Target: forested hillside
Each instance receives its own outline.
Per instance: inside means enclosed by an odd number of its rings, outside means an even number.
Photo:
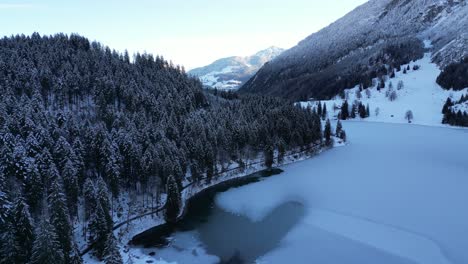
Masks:
[[[261,155],[307,147],[322,141],[320,118],[309,109],[303,109],[283,100],[256,96],[226,97],[203,93],[201,82],[188,76],[181,67],[173,65],[161,57],[138,53],[131,59],[127,53],[121,54],[98,43],[77,35],[33,36],[14,36],[0,39],[0,263],[82,263],[76,241],[73,237],[74,223],[85,223],[88,243],[97,242],[93,252],[98,259],[104,259],[110,263],[118,263],[120,257],[111,229],[113,225],[111,213],[120,195],[153,193],[161,195],[169,187],[187,182],[210,180],[232,162],[242,163]]]
[[[468,56],[468,8],[466,0],[370,0],[328,26],[304,39],[296,46],[284,52],[272,61],[261,68],[240,90],[241,92],[274,95],[296,100],[307,100],[311,98],[328,100],[346,89],[361,85],[365,88],[372,86],[372,79],[390,74],[404,64],[423,58],[423,40],[431,40],[433,44],[431,48],[433,61],[446,72],[440,79],[439,84],[445,88],[463,89],[467,79],[466,68],[460,60]]]

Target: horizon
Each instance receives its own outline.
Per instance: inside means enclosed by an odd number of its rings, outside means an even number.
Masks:
[[[62,33],[69,35],[75,33],[121,52],[128,50],[129,54],[142,53],[149,53],[162,56],[166,59],[184,67],[188,70],[205,66],[219,59],[234,56],[249,56],[272,46],[288,49],[294,46],[301,40],[325,27],[367,1],[363,0],[342,1],[332,0],[325,3],[318,1],[294,0],[286,6],[280,0],[268,1],[263,0],[252,3],[246,0],[236,2],[204,0],[192,3],[140,0],[129,3],[122,1],[101,1],[97,3],[87,0],[83,1],[63,2],[50,0],[40,2],[28,1],[11,1],[0,3],[0,22],[8,27],[0,31],[2,37],[20,34],[30,35],[35,32],[44,35],[52,35]],[[159,27],[154,25],[164,25]]]

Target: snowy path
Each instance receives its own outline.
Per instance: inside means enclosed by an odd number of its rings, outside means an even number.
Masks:
[[[261,258],[262,263],[284,263],[293,259],[295,263],[384,263],[457,264],[468,263],[468,253],[466,249],[468,242],[468,158],[468,130],[425,126],[359,122],[345,122],[344,126],[349,135],[350,144],[346,147],[334,149],[312,159],[283,167],[284,173],[261,182],[228,191],[217,196],[217,204],[225,210],[245,215],[253,220],[260,220],[278,206],[287,201],[300,201],[308,208],[305,219],[284,238],[282,246]]]

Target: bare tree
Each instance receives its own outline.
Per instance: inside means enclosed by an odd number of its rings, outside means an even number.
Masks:
[[[389,100],[391,101],[395,101],[396,100],[398,96],[396,92],[397,91],[392,91],[389,96]]]
[[[404,88],[404,82],[401,80],[400,80],[397,85],[397,90],[400,90]]]
[[[371,97],[371,93],[370,89],[366,89],[365,91],[367,98],[370,98]]]
[[[361,94],[360,90],[356,90],[356,98],[360,100],[362,98],[362,94]]]
[[[405,114],[405,119],[409,122],[407,123],[411,123],[414,117],[413,116],[413,112],[410,110],[408,110]]]

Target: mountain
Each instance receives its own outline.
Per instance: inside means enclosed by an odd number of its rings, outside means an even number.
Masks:
[[[234,89],[238,88],[251,77],[266,63],[281,54],[285,50],[275,47],[271,47],[261,51],[251,56],[243,57],[236,56],[220,59],[207,66],[194,69],[187,73],[190,75],[199,77],[203,84],[207,86],[224,90]]]
[[[468,8],[466,0],[371,0],[352,11],[342,18],[316,33],[311,35],[264,66],[240,89],[241,92],[258,93],[285,97],[296,100],[315,98],[325,99],[331,98],[346,89],[360,84],[365,88],[372,86],[372,79],[386,75],[401,65],[423,58],[425,50],[422,40],[431,40],[433,44],[431,48],[433,61],[443,69],[468,55]]]

